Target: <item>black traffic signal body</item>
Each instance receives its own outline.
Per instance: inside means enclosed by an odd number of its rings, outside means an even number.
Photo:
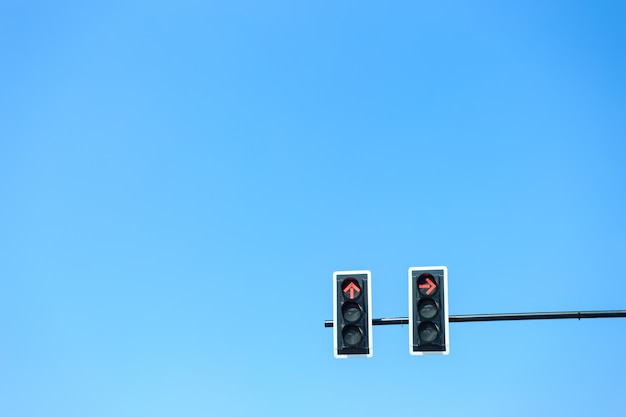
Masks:
[[[415,267],[409,268],[408,276],[409,280],[409,354],[414,355],[439,354],[447,355],[449,351],[449,321],[447,301],[447,267],[443,266],[436,267]]]
[[[333,318],[334,342],[334,354],[335,358],[359,357],[371,357],[373,353],[371,303],[371,272],[366,270],[358,271],[338,271],[333,274],[333,301],[334,305]]]

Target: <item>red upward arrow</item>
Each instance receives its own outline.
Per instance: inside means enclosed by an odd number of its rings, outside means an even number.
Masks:
[[[418,286],[420,289],[424,288],[428,289],[426,291],[426,295],[430,295],[436,288],[437,287],[435,283],[429,278],[426,278],[426,282],[425,284],[421,284]]]
[[[353,282],[350,282],[343,290],[344,293],[348,291],[350,291],[349,296],[350,299],[354,299],[355,297],[354,293],[355,291],[358,293],[360,292],[360,288]]]

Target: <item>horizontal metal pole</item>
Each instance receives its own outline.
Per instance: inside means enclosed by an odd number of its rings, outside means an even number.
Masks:
[[[500,314],[455,315],[449,316],[449,322],[472,322],[495,321],[530,320],[561,319],[570,319],[597,318],[615,318],[622,317],[626,318],[626,310],[604,310],[600,311],[585,311],[563,312],[518,313]],[[372,319],[372,325],[386,325],[409,324],[408,318],[380,318],[378,319]],[[333,327],[333,320],[327,320],[323,323],[325,327]]]

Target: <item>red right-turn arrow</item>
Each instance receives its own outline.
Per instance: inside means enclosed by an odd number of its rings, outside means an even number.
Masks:
[[[424,284],[420,284],[418,287],[421,289],[427,289],[426,291],[426,295],[430,295],[433,291],[434,292],[437,287],[435,283],[430,278],[426,278],[426,283]]]

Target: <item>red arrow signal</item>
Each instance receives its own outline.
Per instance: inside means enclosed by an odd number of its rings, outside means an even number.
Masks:
[[[428,277],[426,278],[426,282],[425,284],[421,284],[417,287],[421,289],[426,289],[426,295],[430,295],[433,291],[434,292],[437,287],[437,285]]]
[[[354,282],[350,282],[343,290],[344,293],[347,293],[349,291],[348,295],[350,299],[353,299],[357,297],[361,290],[360,289]],[[356,291],[356,295],[355,297],[355,293]]]

